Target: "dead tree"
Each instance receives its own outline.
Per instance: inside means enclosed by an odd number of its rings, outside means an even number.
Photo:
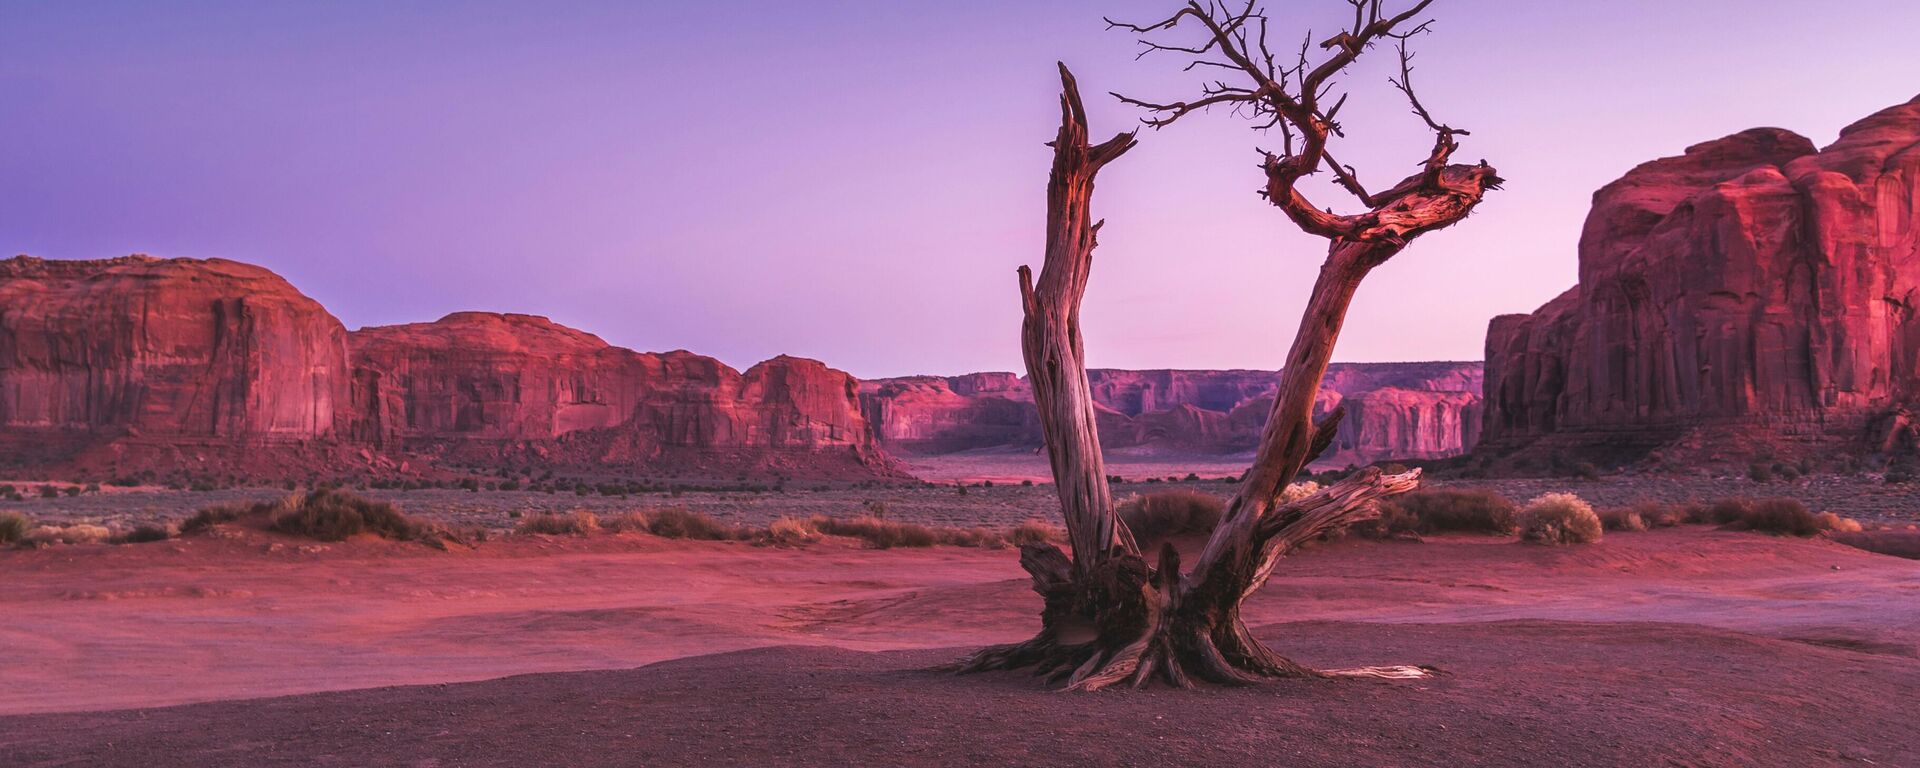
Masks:
[[[1432,0],[1423,0],[1401,14],[1384,15],[1381,0],[1348,0],[1356,13],[1351,27],[1321,43],[1325,58],[1312,64],[1305,44],[1291,64],[1281,65],[1266,44],[1267,18],[1251,2],[1240,10],[1195,1],[1157,24],[1109,24],[1144,35],[1145,52],[1175,52],[1193,57],[1188,69],[1225,70],[1238,84],[1216,79],[1195,101],[1157,103],[1118,97],[1153,113],[1143,121],[1157,129],[1214,106],[1231,107],[1283,132],[1281,152],[1261,152],[1265,196],[1302,229],[1329,240],[1329,248],[1288,356],[1255,460],[1190,572],[1182,573],[1179,552],[1167,543],[1150,565],[1112,505],[1086,374],[1078,314],[1100,225],[1089,213],[1096,173],[1136,144],[1132,132],[1090,146],[1084,110],[1072,76],[1062,64],[1062,115],[1048,191],[1048,230],[1044,265],[1036,284],[1026,266],[1018,270],[1024,313],[1023,348],[1073,556],[1049,544],[1023,546],[1021,562],[1044,601],[1041,632],[1026,642],[983,649],[958,664],[961,672],[1033,667],[1082,691],[1128,682],[1137,687],[1156,677],[1186,688],[1194,678],[1221,684],[1242,684],[1271,678],[1341,676],[1403,677],[1425,674],[1408,666],[1316,671],[1282,658],[1252,636],[1241,617],[1241,603],[1263,585],[1279,560],[1306,541],[1377,514],[1377,500],[1417,488],[1419,470],[1389,476],[1372,467],[1297,501],[1280,501],[1287,482],[1329,445],[1342,412],[1312,423],[1312,408],[1348,306],[1362,279],[1420,235],[1461,221],[1500,180],[1489,165],[1450,165],[1461,131],[1433,119],[1414,94],[1405,39],[1426,29],[1426,23],[1408,25]],[[1419,172],[1378,193],[1367,192],[1354,169],[1336,162],[1327,149],[1343,99],[1322,107],[1332,77],[1383,38],[1400,42],[1401,75],[1392,82],[1437,137]],[[1325,167],[1365,210],[1337,215],[1312,203],[1296,184]],[[1150,39],[1185,22],[1204,28],[1203,40],[1185,47]]]

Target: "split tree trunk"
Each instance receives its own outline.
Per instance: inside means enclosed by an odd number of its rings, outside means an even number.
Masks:
[[[1378,499],[1417,488],[1419,471],[1390,476],[1369,468],[1300,501],[1279,502],[1288,480],[1329,445],[1340,411],[1315,426],[1311,410],[1349,303],[1365,273],[1404,247],[1404,240],[1334,241],[1293,344],[1257,458],[1189,576],[1181,573],[1179,554],[1169,543],[1150,565],[1112,506],[1086,373],[1078,314],[1100,225],[1091,219],[1090,203],[1097,171],[1135,145],[1131,132],[1089,146],[1085,114],[1074,79],[1062,64],[1062,124],[1056,139],[1048,196],[1048,238],[1044,265],[1037,284],[1024,266],[1019,272],[1024,311],[1023,346],[1073,557],[1048,544],[1023,546],[1021,562],[1044,601],[1041,632],[1026,642],[983,649],[957,665],[961,672],[1033,667],[1082,691],[1128,682],[1137,687],[1157,677],[1186,688],[1197,679],[1232,685],[1268,678],[1337,675],[1404,676],[1419,674],[1410,668],[1316,671],[1287,660],[1254,639],[1239,615],[1242,601],[1265,582],[1278,560],[1307,540],[1377,514]]]

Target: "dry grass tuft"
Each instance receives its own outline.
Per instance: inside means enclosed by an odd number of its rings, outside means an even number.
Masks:
[[[1648,530],[1650,526],[1645,517],[1636,510],[1631,508],[1614,508],[1598,512],[1604,529],[1611,532],[1640,532]]]
[[[1803,537],[1810,537],[1830,529],[1826,523],[1797,500],[1786,498],[1773,498],[1763,500],[1741,499],[1725,500],[1713,506],[1713,518],[1727,530],[1742,530]],[[1831,515],[1833,521],[1842,520],[1836,515]]]
[[[886,520],[871,516],[863,516],[844,519],[816,516],[809,521],[823,534],[856,538],[866,541],[872,548],[885,549],[897,547],[930,547],[940,543],[940,537],[933,529],[917,524]]]
[[[598,517],[589,512],[577,511],[568,514],[545,513],[525,518],[516,529],[517,534],[530,534],[564,536],[586,536],[601,529]]]
[[[1144,551],[1151,551],[1156,543],[1172,536],[1208,533],[1217,525],[1224,510],[1224,502],[1218,497],[1192,490],[1176,490],[1133,496],[1120,502],[1116,507],[1117,514],[1126,524]]]
[[[284,499],[272,502],[230,503],[203,508],[181,523],[179,530],[182,535],[193,534],[208,530],[216,526],[254,517],[267,518],[278,512],[292,508],[297,505],[300,497],[290,496]]]
[[[1628,508],[1630,512],[1639,516],[1648,529],[1675,527],[1687,522],[1691,514],[1692,505],[1680,505],[1651,501],[1641,501]]]
[[[169,526],[150,523],[145,523],[123,531],[118,532],[109,540],[115,544],[129,544],[148,543],[162,541],[172,538],[174,532]]]
[[[12,544],[22,541],[33,527],[31,520],[24,515],[17,512],[7,511],[0,511],[0,544]]]
[[[1822,531],[1818,518],[1796,499],[1776,498],[1751,502],[1744,515],[1728,521],[1722,526],[1729,530],[1747,530],[1804,537],[1816,535]]]
[[[999,533],[983,527],[973,527],[969,528],[934,528],[940,545],[974,548],[999,548],[1007,546],[1008,538]]]
[[[30,546],[45,546],[55,544],[89,544],[107,542],[112,536],[112,531],[106,527],[83,523],[56,526],[52,525],[36,526],[26,532],[20,541]]]
[[[1694,510],[1690,521],[1719,525],[1729,525],[1751,518],[1759,502],[1751,498],[1739,497],[1733,497],[1720,500],[1701,509]]]
[[[203,508],[179,525],[178,535],[190,535],[206,531],[219,525],[244,522],[278,533],[328,542],[343,541],[358,535],[369,534],[389,540],[421,542],[443,547],[460,537],[443,526],[415,521],[390,503],[365,498],[340,489],[320,488],[304,494],[294,493],[274,501],[227,504]],[[144,526],[116,537],[124,543],[159,540],[171,531],[155,526]]]
[[[1505,535],[1513,533],[1517,527],[1515,505],[1503,496],[1487,490],[1469,489],[1461,490],[1438,489],[1417,491],[1388,499],[1382,506],[1382,526],[1391,532],[1411,530],[1423,534],[1453,531]]]
[[[1040,520],[1030,519],[1009,530],[1006,538],[1015,546],[1061,542],[1067,538],[1064,528]]]
[[[1601,540],[1603,531],[1601,520],[1588,503],[1571,493],[1547,493],[1530,500],[1519,516],[1521,535],[1524,541],[1553,545],[1594,543]]]
[[[1859,533],[1864,531],[1864,526],[1858,521],[1842,517],[1832,512],[1823,512],[1816,515],[1816,521],[1823,531],[1839,534]]]
[[[769,524],[766,533],[766,541],[776,546],[799,546],[817,541],[822,536],[810,520],[792,517],[782,517]]]
[[[639,511],[630,511],[598,521],[600,529],[614,533],[649,533],[651,529],[651,518],[646,513]]]
[[[362,534],[372,534],[382,538],[399,541],[419,540],[428,533],[427,527],[409,518],[390,503],[367,499],[338,489],[318,489],[310,492],[292,508],[273,516],[269,528],[276,532],[323,541],[337,542]]]
[[[653,534],[665,538],[721,541],[744,538],[744,532],[735,526],[716,520],[708,515],[679,508],[666,508],[652,514],[648,530]]]

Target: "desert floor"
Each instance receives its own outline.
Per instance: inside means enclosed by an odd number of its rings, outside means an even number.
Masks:
[[[833,539],[796,550],[613,534],[586,538],[513,537],[454,552],[374,540],[322,545],[248,532],[128,546],[74,546],[0,552],[0,763],[10,766],[515,765],[1650,765],[1717,766],[1920,765],[1920,564],[1834,544],[1696,527],[1610,535],[1597,545],[1549,549],[1491,537],[1441,536],[1422,543],[1343,540],[1295,556],[1252,602],[1249,620],[1277,648],[1315,665],[1426,663],[1446,672],[1433,681],[1286,681],[1243,690],[1058,692],[1022,675],[951,676],[931,669],[981,644],[1021,639],[1034,630],[1037,606],[1011,551],[945,548],[875,551]]]

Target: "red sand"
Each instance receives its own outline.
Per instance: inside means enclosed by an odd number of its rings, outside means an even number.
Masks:
[[[507,541],[456,554],[381,542],[317,545],[249,537],[0,553],[8,588],[0,593],[0,714],[71,712],[483,679],[530,672],[620,669],[671,659],[683,660],[632,671],[515,678],[467,686],[390,689],[164,710],[0,719],[0,752],[40,765],[80,753],[80,764],[143,764],[158,754],[187,765],[253,765],[331,752],[345,763],[520,765],[540,761],[681,764],[726,754],[737,763],[833,763],[831,755],[884,756],[881,763],[938,764],[941,756],[1005,762],[1045,734],[1021,733],[1044,710],[1042,731],[1092,749],[1100,733],[1135,734],[1167,718],[1171,727],[1121,751],[1088,753],[1090,763],[1130,764],[1186,743],[1169,765],[1207,757],[1220,764],[1269,764],[1281,746],[1338,763],[1342,750],[1415,765],[1430,739],[1455,744],[1428,756],[1491,764],[1639,765],[1659,754],[1679,765],[1806,765],[1865,756],[1881,765],[1920,765],[1920,710],[1904,697],[1920,680],[1920,564],[1823,542],[1689,529],[1609,536],[1601,545],[1556,549],[1467,537],[1412,543],[1345,542],[1301,553],[1252,604],[1249,619],[1282,650],[1317,664],[1433,663],[1453,674],[1432,684],[1281,684],[1259,691],[1060,696],[1008,675],[956,680],[913,671],[973,646],[1030,635],[1037,606],[1009,550],[868,550],[836,542],[795,550],[626,537]],[[722,653],[784,644],[857,650],[942,649],[876,657],[817,648]],[[1339,750],[1315,752],[1309,733],[1342,733]],[[1483,739],[1434,733],[1451,723],[1488,729]],[[1243,723],[1204,723],[1203,717],[1254,706]],[[1114,719],[1082,724],[1072,718],[1090,706]],[[1519,760],[1556,744],[1566,759]],[[1820,716],[1769,714],[1789,705]],[[808,752],[808,738],[839,751]],[[104,747],[101,728],[124,736]],[[1591,709],[1591,721],[1558,722]],[[903,715],[927,707],[929,722]]]

